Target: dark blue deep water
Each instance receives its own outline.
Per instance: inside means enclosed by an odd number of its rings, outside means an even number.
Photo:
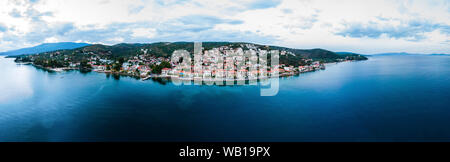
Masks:
[[[169,82],[161,81],[142,81],[127,77],[117,78],[93,72],[85,73],[74,71],[53,74],[29,65],[16,65],[12,59],[0,58],[0,141],[450,141],[450,56],[373,56],[368,61],[339,63],[328,65],[326,70],[281,79],[279,95],[271,97],[260,97],[260,86],[176,86]]]

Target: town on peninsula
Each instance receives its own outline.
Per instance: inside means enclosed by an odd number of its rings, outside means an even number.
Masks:
[[[79,48],[53,51],[29,55],[22,55],[14,56],[16,63],[29,64],[51,71],[80,70],[131,76],[145,80],[151,78],[162,78],[175,77],[187,80],[192,80],[196,78],[222,78],[228,80],[247,80],[261,76],[270,76],[275,74],[279,76],[289,76],[324,69],[326,63],[334,63],[348,61],[352,61],[367,60],[368,58],[360,54],[348,53],[337,53],[321,49],[314,49],[306,50],[264,45],[249,43],[215,42],[206,42],[202,43],[201,52],[201,59],[194,58],[192,54],[188,59],[196,60],[192,64],[190,60],[186,65],[186,58],[176,58],[175,62],[172,56],[175,50],[183,50],[191,54],[194,52],[194,42],[158,42],[160,43],[142,44],[128,44],[124,43],[111,46],[98,44],[84,46]],[[274,51],[278,51],[276,58],[279,63],[275,66],[270,66],[271,53],[265,51]],[[268,60],[263,61],[258,60],[261,52],[268,56]],[[244,51],[249,51],[257,55],[244,55]]]

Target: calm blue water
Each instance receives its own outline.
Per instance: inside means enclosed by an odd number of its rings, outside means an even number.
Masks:
[[[279,95],[272,97],[261,97],[259,86],[176,86],[169,82],[142,81],[127,77],[116,78],[95,72],[83,73],[76,71],[60,73],[51,73],[26,65],[17,65],[10,59],[0,58],[0,141],[450,141],[450,56],[375,56],[368,61],[343,63],[328,65],[326,70],[281,79]]]

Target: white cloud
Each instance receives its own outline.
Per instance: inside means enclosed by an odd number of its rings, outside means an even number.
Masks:
[[[106,40],[108,41],[117,42],[123,42],[124,40],[124,38],[120,37],[116,37],[112,38]]]
[[[132,36],[134,37],[138,37],[153,38],[156,34],[156,29],[148,28],[136,28],[138,29],[134,29],[133,32]]]
[[[55,37],[48,37],[50,38],[46,38],[44,42],[45,43],[54,43],[58,42],[58,39]]]

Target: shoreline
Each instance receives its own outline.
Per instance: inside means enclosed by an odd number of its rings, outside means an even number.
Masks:
[[[155,74],[144,77],[132,74],[120,72],[115,72],[103,70],[84,69],[67,67],[56,68],[44,67],[40,65],[37,65],[31,62],[16,62],[16,64],[25,65],[31,65],[37,68],[38,68],[53,72],[61,72],[75,70],[86,70],[95,72],[100,73],[117,75],[133,77],[141,80],[144,81],[154,78],[166,78],[170,79],[177,78],[182,81],[214,81],[212,82],[221,81],[252,81],[264,79],[268,79],[277,77],[281,78],[282,77],[286,77],[298,75],[304,73],[314,72],[316,71],[325,70],[323,69],[318,69],[300,72],[298,71],[288,72],[279,74],[276,76],[267,76],[259,77],[259,75],[256,79],[252,78],[251,79],[247,77],[245,79],[241,79],[233,78],[235,79],[226,78],[214,79],[216,78],[211,79],[207,78],[205,79],[197,77],[180,77],[169,75],[157,75]],[[326,63],[329,64],[335,64],[333,63]],[[335,62],[338,63],[340,62]]]
[[[264,79],[269,79],[278,77],[279,78],[299,75],[303,73],[307,73],[314,72],[326,69],[326,65],[330,65],[335,64],[346,62],[351,62],[364,61],[366,60],[353,60],[351,61],[346,61],[326,63],[323,63],[323,68],[316,69],[304,71],[296,71],[281,73],[276,76],[259,76],[255,78],[251,78],[245,77],[245,79],[241,78],[233,78],[235,79],[227,78],[218,78],[220,79],[212,78],[214,79],[207,78],[205,79],[201,77],[181,77],[169,75],[160,75],[154,74],[147,76],[142,76],[128,73],[108,71],[104,70],[86,69],[82,69],[74,67],[66,67],[56,68],[44,67],[40,65],[36,65],[32,62],[16,62],[16,64],[25,65],[29,65],[49,71],[54,72],[61,72],[75,70],[83,71],[81,70],[91,71],[99,73],[110,74],[122,76],[127,76],[131,77],[145,81],[151,79],[172,79],[177,78],[181,81],[203,81],[208,82],[213,81],[211,82],[224,81],[224,82],[231,81],[258,81]]]

